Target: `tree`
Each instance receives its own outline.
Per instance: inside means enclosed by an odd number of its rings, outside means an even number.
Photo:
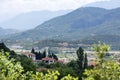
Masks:
[[[108,62],[103,62],[100,68],[98,67],[94,67],[94,68],[89,70],[85,70],[84,75],[88,76],[87,77],[82,79],[85,80],[120,80],[120,68],[119,64],[118,64],[114,62],[110,62],[112,61]]]
[[[58,76],[60,75],[58,71],[49,71],[45,74],[44,74],[40,72],[38,72],[34,73],[29,71],[25,73],[23,73],[24,70],[20,63],[21,62],[15,62],[14,59],[8,59],[8,56],[4,55],[5,54],[2,52],[0,52],[0,80],[58,80]],[[59,80],[78,80],[78,78],[73,77],[69,75],[67,76],[65,76]],[[6,54],[7,54],[9,53],[4,53]]]
[[[16,62],[21,62],[21,64],[22,68],[23,66],[24,72],[31,71],[36,72],[36,67],[32,59],[27,57],[28,56],[22,55],[18,55],[20,56],[16,57]]]
[[[43,53],[43,57],[44,59],[47,55],[46,56],[46,51],[44,51]]]
[[[51,52],[48,48],[48,57],[52,58],[53,57]]]
[[[8,52],[10,53],[9,57],[16,56],[17,54],[13,51],[10,50],[4,43],[0,43],[0,52],[5,52],[3,53]]]
[[[33,48],[32,47],[31,53],[35,53],[35,49]]]
[[[9,53],[6,53],[0,52],[0,80],[18,80],[20,76],[23,76],[21,74],[23,70],[23,68],[20,64],[19,62],[14,62],[14,59],[12,59],[8,60],[8,56],[4,55]]]
[[[58,60],[58,57],[53,53],[52,52],[52,57],[56,60]]]
[[[77,51],[77,55],[78,59],[77,60],[79,67],[80,70],[83,70],[84,66],[83,63],[84,65],[84,51],[80,46],[79,49]]]
[[[1,53],[9,57],[7,58],[9,59],[14,59],[15,62],[21,62],[21,64],[23,67],[25,72],[28,71],[36,71],[36,67],[33,62],[32,59],[29,58],[23,55],[16,54],[14,51],[12,51],[7,47],[6,46],[4,43],[0,43],[0,49],[1,51],[0,52],[3,52]],[[9,54],[9,56],[7,55],[6,54],[7,51]]]
[[[85,53],[84,60],[84,68],[85,70],[88,66],[88,64],[87,53]]]
[[[68,64],[67,62],[67,66],[70,67],[72,67],[76,72],[78,69],[78,65],[77,61],[73,60],[71,60]]]
[[[54,53],[49,50],[48,51],[48,57],[53,58],[56,60],[58,60],[58,58]]]
[[[95,46],[91,49],[95,50],[96,55],[97,53],[99,65],[98,66],[94,66],[94,68],[89,70],[85,70],[84,75],[88,76],[87,77],[82,79],[85,80],[120,80],[120,67],[118,63],[111,61],[106,61],[104,60],[105,56],[105,54],[109,51],[110,47],[110,46],[104,43],[105,44],[102,43],[97,44],[99,45],[93,45]]]
[[[98,42],[100,43],[96,45],[96,44],[93,45],[92,50],[94,50],[96,55],[97,55],[97,60],[101,65],[105,60],[104,59],[107,53],[110,49],[110,45],[108,45],[104,43]]]
[[[0,43],[0,51],[3,50],[5,52],[10,52],[10,49],[7,47],[6,46],[4,43]]]

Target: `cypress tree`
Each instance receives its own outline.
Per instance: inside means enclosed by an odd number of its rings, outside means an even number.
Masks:
[[[84,68],[85,70],[88,66],[88,64],[87,53],[85,53],[84,60]]]
[[[58,57],[53,53],[52,52],[52,57],[56,60],[58,60]]]
[[[79,69],[82,70],[83,70],[84,66],[83,64],[84,62],[84,51],[80,46],[79,49],[77,51],[77,58],[78,56],[77,62],[79,66]]]
[[[35,49],[33,48],[32,47],[31,53],[35,53]]]
[[[43,53],[43,57],[44,59],[47,55],[46,56],[46,51],[44,51]]]

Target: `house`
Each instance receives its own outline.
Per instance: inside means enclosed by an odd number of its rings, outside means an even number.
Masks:
[[[43,57],[41,61],[49,64],[54,63],[57,61],[53,58],[47,57],[44,58]]]
[[[30,58],[35,61],[36,59],[36,55],[32,53],[28,52],[22,52],[22,54],[28,56],[26,57]]]
[[[37,64],[43,61],[41,60],[34,60],[34,63]]]
[[[61,62],[65,64],[71,61],[67,58],[59,58],[59,62]]]
[[[95,62],[91,62],[90,61],[89,66],[97,66],[99,64]]]

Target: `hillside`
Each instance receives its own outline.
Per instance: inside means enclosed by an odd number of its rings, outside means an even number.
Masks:
[[[25,45],[33,45],[33,43],[39,42],[39,41],[43,40],[52,39],[64,41],[73,41],[75,42],[77,40],[81,41],[77,44],[81,44],[82,43],[86,45],[92,44],[98,41],[102,41],[111,45],[113,45],[114,50],[115,49],[118,49],[120,46],[120,44],[118,44],[120,39],[120,12],[120,8],[113,9],[109,10],[101,8],[91,7],[86,7],[84,8],[80,8],[72,12],[62,16],[57,17],[47,21],[33,29],[27,31],[14,35],[13,35],[6,39],[9,41],[11,41],[15,42],[14,40],[23,44],[26,43]],[[43,44],[42,43],[38,44],[40,43],[37,44],[43,46],[41,45],[47,46],[50,44],[51,46],[51,40],[49,43],[47,40],[48,45],[44,45],[46,44],[45,40]],[[56,42],[52,42],[52,44],[56,44]]]
[[[19,40],[36,40],[51,39],[55,39],[70,40],[74,40],[83,39],[93,35],[120,35],[120,30],[119,32],[120,26],[120,8],[119,8],[108,10],[101,8],[89,7],[85,7],[87,8],[80,8],[72,12],[62,16],[58,17],[52,19],[47,21],[33,29],[29,30],[19,34],[16,36],[12,36],[11,40],[12,39]]]
[[[20,32],[20,31],[13,29],[4,29],[0,27],[0,38],[5,37],[3,36],[14,34]]]
[[[20,14],[16,16],[11,19],[8,20],[1,23],[0,24],[2,26],[7,28],[11,28],[11,27],[15,29],[17,29],[24,30],[33,28],[42,23],[43,23],[43,22],[55,17],[69,13],[69,12],[73,10],[61,10],[59,11],[34,11]]]

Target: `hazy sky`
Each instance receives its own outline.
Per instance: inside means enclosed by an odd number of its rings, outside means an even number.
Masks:
[[[75,9],[80,7],[86,4],[98,1],[110,1],[108,0],[0,0],[0,22],[1,22],[18,14],[27,12],[32,11],[48,10],[54,11],[55,10],[60,10],[71,9]]]

